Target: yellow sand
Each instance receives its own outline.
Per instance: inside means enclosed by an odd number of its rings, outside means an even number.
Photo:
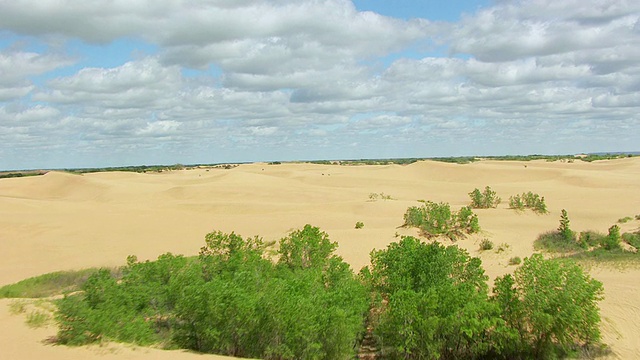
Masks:
[[[276,240],[307,223],[318,226],[340,245],[338,252],[357,270],[368,263],[371,249],[385,247],[397,235],[416,234],[415,230],[400,228],[406,207],[419,204],[418,199],[449,202],[456,209],[469,203],[468,191],[489,185],[504,198],[498,209],[477,210],[484,233],[458,242],[473,255],[481,257],[490,279],[515,269],[507,261],[514,256],[527,257],[533,252],[533,241],[539,233],[557,228],[561,208],[568,211],[573,231],[594,230],[604,232],[620,218],[640,214],[640,158],[591,163],[577,162],[519,162],[485,161],[464,165],[425,161],[406,166],[350,166],[295,164],[272,165],[260,164],[242,165],[232,169],[201,169],[149,174],[121,173],[102,173],[79,175],[52,172],[43,176],[0,180],[0,286],[32,276],[59,270],[122,265],[129,254],[136,254],[140,260],[152,259],[165,252],[194,255],[203,244],[204,235],[213,230],[234,231],[244,236],[261,235],[266,240]],[[54,328],[34,330],[24,325],[24,317],[8,314],[9,299],[0,302],[0,351],[6,359],[85,359],[90,358],[111,359],[203,358],[187,352],[170,352],[113,345],[106,347],[72,348],[48,345],[42,341],[56,333]],[[606,299],[602,303],[603,337],[620,359],[640,358],[640,294],[639,283],[640,269],[628,268],[623,271],[610,268],[594,267],[591,274],[605,284]],[[517,213],[507,208],[508,196],[530,190],[544,196],[551,214],[538,216],[531,212]],[[478,252],[478,243],[486,237],[497,245],[508,244],[506,252]],[[371,192],[392,195],[393,200],[369,200]],[[627,231],[637,229],[640,222],[635,220],[621,226]],[[366,224],[362,230],[353,229],[357,220]]]

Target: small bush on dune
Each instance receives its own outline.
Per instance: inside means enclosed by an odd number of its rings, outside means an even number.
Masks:
[[[541,197],[537,194],[533,193],[529,191],[520,195],[515,195],[510,197],[509,202],[509,208],[517,210],[522,211],[526,209],[530,209],[539,214],[544,214],[548,213],[544,197]]]
[[[457,212],[452,212],[449,203],[437,203],[429,201],[424,201],[422,206],[418,207],[414,206],[407,209],[404,216],[404,226],[415,227],[419,228],[425,236],[431,237],[438,236],[445,236],[453,240],[455,240],[467,234],[479,232],[480,228],[477,216],[469,207],[463,207]]]
[[[520,257],[512,257],[509,261],[509,265],[517,265],[521,264],[521,260],[522,261]]]
[[[480,250],[483,251],[489,250],[493,249],[494,245],[491,241],[487,239],[483,239],[480,243]]]
[[[471,192],[469,194],[471,201],[471,207],[474,208],[488,209],[489,208],[496,208],[499,204],[501,202],[501,198],[497,196],[496,192],[492,190],[489,186],[486,186],[483,192],[476,188]]]
[[[605,235],[601,233],[593,231],[582,231],[579,236],[579,243],[582,248],[587,249],[595,247],[600,245],[604,241]]]
[[[633,218],[628,216],[623,218],[618,219],[618,221],[616,222],[623,224],[633,220]]]
[[[356,229],[362,229],[364,227],[364,223],[359,221],[357,223],[356,221],[355,228]]]

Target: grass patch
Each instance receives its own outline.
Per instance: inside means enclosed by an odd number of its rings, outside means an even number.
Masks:
[[[14,284],[6,285],[0,288],[0,298],[40,298],[53,296],[75,291],[77,291],[90,275],[98,270],[94,268],[75,271],[63,271],[50,273],[26,279],[18,282]]]
[[[12,301],[9,305],[9,312],[14,315],[22,314],[26,312],[27,304],[25,301],[19,300],[15,300],[17,301]]]
[[[576,260],[589,261],[589,260],[607,263],[607,262],[620,264],[627,263],[636,262],[640,260],[640,256],[635,252],[628,251],[621,249],[607,250],[603,248],[595,248],[594,250],[579,252],[566,257]]]
[[[640,250],[640,232],[636,232],[638,233],[624,233],[622,236],[622,241],[626,243],[637,250]]]
[[[558,231],[554,230],[543,233],[535,240],[534,245],[534,250],[545,250],[551,252],[555,252],[562,253],[580,251],[585,249],[573,238],[568,238],[564,236]]]
[[[49,322],[51,318],[50,315],[44,312],[37,310],[33,311],[27,315],[26,322],[27,325],[32,328],[40,328],[46,326]]]

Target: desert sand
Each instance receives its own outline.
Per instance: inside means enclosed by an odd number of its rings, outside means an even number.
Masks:
[[[483,233],[456,242],[475,256],[479,256],[490,279],[516,269],[507,262],[514,256],[527,257],[533,253],[533,242],[539,233],[557,228],[561,209],[567,209],[574,231],[593,230],[604,232],[620,218],[640,214],[640,158],[598,162],[544,162],[483,161],[462,165],[424,161],[409,165],[353,166],[298,164],[249,164],[230,169],[198,169],[160,173],[98,173],[81,175],[53,172],[37,177],[0,179],[0,286],[52,271],[124,264],[127,256],[133,254],[142,260],[155,258],[162,253],[196,255],[203,243],[204,235],[212,230],[233,231],[244,236],[260,235],[266,240],[277,240],[307,223],[318,226],[339,244],[338,253],[357,270],[368,264],[370,250],[383,248],[399,235],[417,235],[414,229],[401,228],[406,207],[418,205],[417,199],[449,202],[454,210],[469,203],[468,191],[490,185],[504,200],[497,209],[477,210]],[[101,347],[71,348],[47,344],[47,339],[55,334],[55,328],[32,329],[26,326],[23,315],[11,315],[7,309],[11,299],[0,300],[0,352],[5,359],[218,359],[226,357],[205,356],[182,351],[166,351],[113,344]],[[604,283],[605,299],[601,304],[603,340],[613,349],[612,358],[640,358],[640,267],[627,266],[622,269],[609,266],[590,266],[591,275]],[[537,215],[529,211],[520,213],[508,209],[508,196],[531,190],[545,197],[550,214]],[[497,245],[508,244],[506,251],[478,251],[478,243],[486,237]],[[621,225],[624,232],[640,228],[640,221],[634,220]],[[385,193],[393,200],[369,200],[370,193]],[[353,228],[358,220],[366,224],[362,230]]]

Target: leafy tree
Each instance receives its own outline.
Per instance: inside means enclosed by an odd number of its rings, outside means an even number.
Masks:
[[[373,252],[371,277],[375,288],[387,302],[383,306],[378,325],[375,331],[386,355],[391,358],[464,358],[475,357],[488,353],[491,346],[487,336],[491,328],[495,327],[500,320],[497,316],[497,309],[487,301],[487,280],[479,259],[470,257],[465,251],[453,246],[447,247],[434,243],[426,244],[413,237],[403,237],[400,242],[390,244],[387,249]]]
[[[292,232],[286,237],[280,240],[280,247],[278,251],[280,256],[279,263],[286,264],[292,268],[308,268],[321,266],[325,264],[337,247],[337,243],[330,241],[327,234],[318,228],[307,224],[302,230],[297,230]]]
[[[570,221],[566,210],[562,209],[561,213],[560,224],[557,230],[558,232],[564,240],[571,241],[575,241],[575,234],[570,228]]]
[[[534,254],[532,257],[525,259],[522,266],[516,270],[514,278],[509,274],[496,279],[493,300],[503,309],[502,318],[513,333],[505,332],[505,342],[510,342],[515,353],[527,353],[536,358],[547,358],[564,354],[574,345],[586,345],[596,343],[600,338],[599,327],[600,318],[597,302],[602,300],[603,292],[602,284],[586,275],[576,263],[553,260],[546,260],[539,254]]]
[[[621,249],[621,238],[620,229],[618,225],[614,225],[609,228],[607,236],[602,239],[601,246],[606,250],[612,250]]]

